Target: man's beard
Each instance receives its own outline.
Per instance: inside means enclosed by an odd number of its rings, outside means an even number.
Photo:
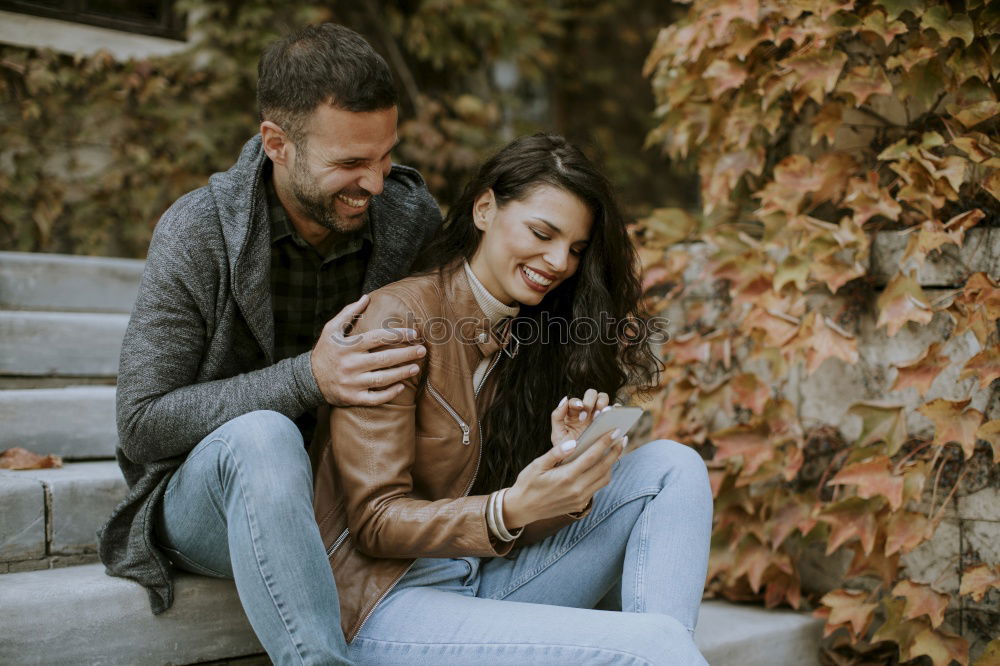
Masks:
[[[360,189],[327,194],[321,191],[307,169],[305,154],[301,150],[290,173],[289,186],[297,207],[310,219],[325,228],[335,232],[344,234],[353,232],[362,227],[368,218],[368,209],[356,216],[344,217],[337,213],[335,200],[337,195],[342,193],[347,196],[359,198],[371,196],[366,190]]]

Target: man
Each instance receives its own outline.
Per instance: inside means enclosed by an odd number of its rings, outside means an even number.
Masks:
[[[148,589],[154,614],[168,609],[173,601],[169,565],[204,574],[234,578],[247,616],[274,663],[317,664],[346,663],[336,588],[312,509],[312,474],[306,448],[319,406],[376,405],[395,397],[425,351],[406,329],[350,336],[350,321],[366,307],[365,293],[406,275],[417,253],[441,223],[440,213],[417,171],[390,163],[390,152],[396,142],[397,100],[388,66],[357,33],[327,23],[302,30],[267,48],[259,63],[260,134],[247,143],[229,171],[211,176],[209,185],[180,197],[161,218],[154,233],[139,293],[122,348],[116,401],[120,442],[116,455],[131,490],[100,534],[100,553],[109,574],[134,579]]]

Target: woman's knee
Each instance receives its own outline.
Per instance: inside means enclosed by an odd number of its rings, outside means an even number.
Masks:
[[[696,646],[691,632],[686,629],[681,622],[670,616],[664,614],[644,613],[624,613],[621,617],[629,625],[622,633],[629,651],[646,663],[667,666],[694,666],[706,663]]]
[[[709,489],[706,464],[697,451],[690,447],[671,440],[654,440],[631,452],[622,459],[622,464],[627,465],[632,473],[636,473],[658,480],[660,486],[676,483]]]

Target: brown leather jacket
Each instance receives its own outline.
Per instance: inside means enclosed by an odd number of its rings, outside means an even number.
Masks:
[[[353,329],[355,334],[383,327],[409,327],[418,330],[428,351],[421,363],[421,371],[392,402],[376,407],[335,408],[331,411],[329,439],[320,452],[316,470],[314,509],[340,595],[342,628],[350,642],[378,604],[418,557],[503,556],[515,545],[524,545],[550,534],[579,516],[565,516],[528,525],[517,541],[503,544],[490,536],[485,516],[487,495],[467,496],[475,481],[481,460],[481,428],[479,420],[493,392],[496,365],[508,360],[473,295],[461,263],[455,268],[405,279],[371,293],[371,301]],[[490,368],[478,396],[473,391],[472,376],[479,362],[490,356]]]

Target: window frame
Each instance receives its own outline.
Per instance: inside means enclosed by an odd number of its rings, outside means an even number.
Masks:
[[[186,41],[186,21],[184,15],[174,10],[175,0],[158,0],[163,18],[159,21],[146,21],[105,15],[83,9],[83,0],[61,0],[62,7],[49,7],[34,3],[29,0],[0,0],[0,10],[71,22],[125,32],[158,37],[182,42]]]

